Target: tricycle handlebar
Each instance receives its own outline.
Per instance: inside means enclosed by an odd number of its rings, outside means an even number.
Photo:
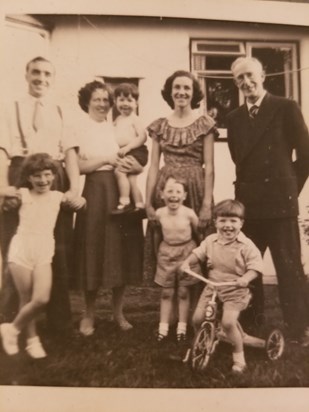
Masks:
[[[185,272],[190,275],[204,282],[205,283],[215,287],[224,286],[234,286],[236,285],[236,281],[215,282],[214,282],[196,273],[189,269],[186,269]]]

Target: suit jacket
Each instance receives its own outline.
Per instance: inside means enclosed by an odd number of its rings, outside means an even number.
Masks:
[[[295,101],[267,93],[262,102],[255,120],[250,119],[246,103],[233,111],[227,116],[228,143],[231,155],[236,167],[235,197],[246,206],[246,217],[250,219],[263,218],[272,218],[293,217],[298,215],[298,196],[309,174],[309,134],[300,109]],[[296,160],[293,160],[293,152],[295,148]]]

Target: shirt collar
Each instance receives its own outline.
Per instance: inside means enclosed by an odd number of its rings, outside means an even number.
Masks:
[[[31,104],[35,104],[35,102],[39,100],[42,104],[43,106],[47,104],[51,100],[49,96],[45,96],[41,98],[37,98],[28,93],[26,96],[27,99],[31,102],[33,103]]]
[[[233,243],[235,241],[237,241],[241,243],[245,243],[246,239],[246,237],[242,231],[240,231],[236,238],[233,241],[229,242],[223,242],[219,241],[218,235],[216,232],[214,235],[214,241],[219,243],[220,244],[225,245]]]
[[[254,103],[250,103],[249,101],[246,101],[247,106],[248,110],[249,111],[251,107],[255,106],[259,108],[262,102],[262,101],[266,94],[266,90],[263,90],[263,92],[259,99]]]

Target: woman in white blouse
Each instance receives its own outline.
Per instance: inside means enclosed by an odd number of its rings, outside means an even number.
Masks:
[[[114,129],[112,123],[107,120],[107,115],[113,103],[112,95],[105,84],[98,81],[92,81],[79,90],[79,105],[88,115],[78,127],[77,134],[77,140],[79,147],[79,165],[81,174],[86,174],[83,196],[87,199],[87,207],[84,213],[77,217],[75,235],[75,273],[80,281],[85,295],[86,308],[80,324],[80,332],[87,337],[94,332],[95,308],[96,299],[99,288],[111,288],[113,297],[113,310],[114,320],[121,330],[130,330],[132,326],[123,315],[123,299],[126,285],[140,283],[142,270],[142,254],[143,240],[142,221],[134,217],[116,218],[111,216],[111,211],[117,206],[118,198],[118,188],[113,170],[116,163],[120,161],[117,157],[118,146],[114,136]]]

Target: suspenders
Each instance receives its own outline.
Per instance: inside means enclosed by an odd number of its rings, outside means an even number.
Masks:
[[[15,101],[16,117],[18,130],[19,130],[21,144],[22,146],[22,151],[25,156],[28,154],[28,149],[26,140],[21,126],[20,113],[18,101]]]
[[[18,130],[20,135],[20,139],[22,148],[22,152],[24,156],[27,156],[29,151],[25,136],[22,129],[21,125],[20,112],[18,101],[15,101],[16,117]],[[62,112],[60,106],[57,105],[57,109],[60,119],[63,120]]]

